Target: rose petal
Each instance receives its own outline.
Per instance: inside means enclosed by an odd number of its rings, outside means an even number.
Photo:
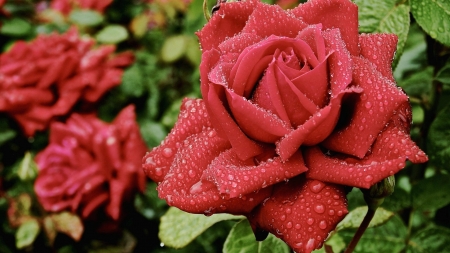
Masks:
[[[230,38],[242,31],[250,15],[258,2],[256,1],[246,1],[244,2],[240,2],[221,4],[219,10],[213,14],[208,23],[204,26],[202,30],[196,33],[199,39],[202,50],[205,51],[215,48],[227,38]]]
[[[302,177],[297,177],[285,184],[281,183],[275,186],[272,196],[266,201],[252,212],[248,217],[254,231],[266,230],[285,241],[295,252],[311,252],[312,250],[320,248],[330,232],[334,230],[337,224],[344,218],[347,213],[347,203],[344,190],[339,186],[325,183],[315,180],[307,180]]]
[[[247,135],[256,140],[264,142],[273,143],[282,136],[291,131],[290,126],[280,119],[274,114],[259,107],[250,101],[235,94],[227,88],[227,96],[230,108],[235,119],[239,126]],[[258,125],[254,123],[258,121]]]
[[[359,55],[358,38],[358,17],[358,9],[357,5],[347,0],[330,0],[328,1],[312,0],[293,9],[291,13],[296,16],[302,18],[303,21],[309,24],[322,24],[324,30],[335,28],[339,29],[348,50],[352,55]]]
[[[297,38],[299,38],[303,40],[310,45],[311,48],[314,52],[319,62],[323,62],[324,61],[326,56],[325,45],[324,39],[321,33],[322,28],[322,24],[315,24],[317,25],[312,25],[302,30],[297,36]]]
[[[339,30],[335,29],[331,29],[323,32],[323,37],[324,37],[327,50],[327,54],[329,54],[328,60],[329,72],[331,94],[336,95],[346,88],[352,81],[352,62],[350,54],[346,48],[342,40]]]
[[[168,172],[174,158],[174,154],[176,154],[183,141],[191,135],[202,132],[204,128],[210,127],[211,125],[203,100],[199,99],[184,99],[180,111],[177,122],[169,134],[161,144],[143,157],[143,168],[146,175],[156,182],[161,182]]]
[[[307,25],[301,20],[291,15],[290,15],[279,6],[277,5],[270,5],[259,2],[250,16],[245,26],[242,30],[243,33],[254,33],[261,37],[266,37],[274,35],[284,37],[288,37],[293,38],[297,36],[298,32],[304,29]]]
[[[374,139],[378,135],[388,122],[397,108],[404,102],[408,100],[407,96],[392,83],[375,70],[372,64],[363,58],[353,57],[353,61],[355,65],[353,76],[354,84],[364,89],[356,103],[349,108],[343,111],[347,113],[351,113],[350,122],[331,134],[323,143],[325,147],[331,150],[356,156],[356,157],[363,158],[373,143]]]
[[[207,99],[208,111],[215,129],[217,129],[219,134],[230,141],[231,144],[236,153],[239,154],[240,158],[244,160],[259,154],[263,151],[257,143],[250,139],[245,135],[225,108],[221,100],[219,99],[218,92],[213,89],[216,87],[212,87],[209,91]],[[215,85],[219,89],[225,89],[221,86]]]
[[[336,157],[324,155],[319,147],[313,147],[309,149],[304,153],[307,166],[310,170],[306,173],[308,178],[320,180],[326,182],[334,183],[362,188],[368,188],[383,179],[398,172],[405,167],[405,162],[407,159],[415,163],[422,163],[427,161],[427,157],[424,152],[420,150],[410,138],[410,135],[400,130],[393,124],[389,124],[387,128],[383,132],[379,134],[372,148],[372,152],[367,155],[364,159],[356,159],[349,156]]]
[[[344,95],[348,93],[359,93],[363,90],[353,87],[343,91],[336,97],[332,98],[329,105],[323,108],[313,115],[310,119],[276,143],[276,151],[284,161],[297,151],[301,145],[314,145],[324,140],[333,130],[338,120],[341,107],[341,101]]]
[[[283,37],[271,36],[263,41],[250,47],[248,47],[240,54],[238,59],[230,74],[230,88],[232,88],[236,94],[248,97],[251,93],[258,80],[263,73],[263,70],[267,68],[268,64],[272,61],[272,57],[268,58],[266,57],[274,55],[277,50],[284,51],[284,50],[293,49],[298,58],[304,56],[312,67],[316,67],[319,63],[314,53],[309,46],[302,40]]]
[[[214,184],[206,181],[201,181],[201,177],[203,172],[211,161],[221,153],[230,147],[229,143],[225,140],[219,137],[213,129],[209,128],[205,128],[203,132],[192,135],[185,140],[183,145],[178,151],[168,173],[164,179],[158,186],[159,197],[165,199],[170,206],[175,206],[187,212],[210,214],[223,212],[237,214],[249,213],[254,207],[270,194],[270,188],[238,198],[224,199],[217,189]]]
[[[222,55],[225,55],[231,53],[240,53],[247,47],[257,43],[263,39],[264,38],[254,33],[243,33],[243,32],[231,38],[224,41],[218,46],[220,50]]]
[[[359,36],[359,42],[361,50],[361,55],[367,59],[375,65],[377,70],[385,77],[389,79],[390,81],[395,82],[392,71],[392,62],[394,58],[395,52],[397,48],[398,37],[394,34],[363,34]]]
[[[214,182],[217,186],[221,194],[226,194],[233,198],[250,193],[282,181],[287,181],[291,178],[304,172],[307,170],[300,152],[295,153],[287,162],[282,162],[280,157],[274,157],[260,163],[256,164],[253,159],[245,161],[240,160],[236,154],[231,150],[227,150],[214,159],[203,173],[202,180]]]

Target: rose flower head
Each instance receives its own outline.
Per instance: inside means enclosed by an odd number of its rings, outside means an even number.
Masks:
[[[52,0],[50,5],[51,9],[57,10],[64,14],[64,15],[68,15],[74,8],[93,10],[98,12],[103,13],[108,6],[114,1],[112,0]]]
[[[124,68],[133,62],[133,55],[129,52],[113,55],[115,47],[111,45],[106,45],[93,48],[95,41],[91,39],[84,39],[79,36],[77,30],[71,29],[63,34],[39,35],[36,39],[29,43],[22,41],[16,42],[9,51],[0,55],[0,112],[6,112],[18,122],[27,136],[33,136],[36,131],[46,129],[50,121],[58,117],[68,115],[77,102],[95,103],[111,88],[120,84]]]
[[[202,99],[185,99],[177,122],[166,139],[143,158],[143,166],[147,175],[158,184],[159,195],[170,205],[192,213],[226,213],[246,215],[258,239],[264,239],[260,235],[269,232],[282,239],[296,252],[308,252],[321,247],[325,239],[347,212],[346,187],[368,188],[405,167],[406,160],[416,163],[427,162],[427,157],[410,138],[411,110],[407,95],[397,87],[392,74],[391,65],[397,43],[396,34],[358,34],[358,7],[349,0],[312,0],[287,11],[276,5],[268,5],[255,0],[221,4],[218,10],[198,34],[202,51],[202,61],[200,67]]]
[[[88,219],[95,214],[104,214],[113,220],[117,220],[121,218],[123,208],[131,203],[135,194],[144,190],[146,178],[141,165],[140,160],[147,150],[135,119],[134,106],[130,105],[122,110],[112,123],[106,123],[91,115],[72,114],[66,123],[55,122],[51,124],[49,145],[34,157],[39,169],[34,188],[39,201],[45,210],[52,212],[58,212],[66,210],[79,214],[82,219]]]

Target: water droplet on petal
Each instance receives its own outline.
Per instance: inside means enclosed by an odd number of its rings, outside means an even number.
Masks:
[[[371,175],[367,175],[369,176],[366,176],[364,180],[367,182],[369,182],[373,180],[373,177]]]
[[[319,228],[324,229],[328,228],[327,227],[326,221],[324,220],[322,220],[319,224]]]
[[[315,180],[316,181],[311,182],[309,186],[310,190],[315,193],[318,193],[324,188],[325,184],[319,181]]]
[[[319,204],[320,205],[316,205],[314,208],[314,211],[320,214],[324,212],[325,211],[325,207],[323,205]]]

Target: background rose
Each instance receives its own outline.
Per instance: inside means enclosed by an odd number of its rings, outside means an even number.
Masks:
[[[85,220],[97,211],[115,220],[120,219],[123,206],[131,202],[135,193],[144,190],[146,181],[145,176],[142,171],[139,161],[146,151],[146,147],[142,139],[135,121],[134,106],[125,107],[110,125],[91,115],[74,114],[64,123],[56,122],[51,124],[50,143],[42,152],[38,153],[35,159],[39,168],[39,172],[34,187],[39,200],[46,211],[57,212],[64,210],[69,210],[78,214]]]
[[[51,4],[50,5],[51,8],[59,11],[66,15],[68,15],[72,10],[74,8],[88,9],[97,11],[103,13],[108,6],[112,3],[112,0],[52,0]]]
[[[33,136],[36,131],[45,129],[55,117],[67,115],[78,101],[90,103],[97,102],[104,93],[113,87],[121,83],[122,68],[132,63],[133,59],[131,52],[126,52],[116,55],[112,55],[116,46],[108,45],[93,48],[95,41],[91,39],[83,39],[79,37],[77,30],[74,28],[63,34],[40,35],[30,43],[19,41],[14,44],[10,50],[0,56],[0,112],[6,112],[18,121],[27,136]]]
[[[428,158],[410,139],[411,112],[407,96],[396,87],[390,67],[397,43],[397,36],[386,34],[358,34],[358,15],[356,5],[346,0],[311,1],[287,12],[276,6],[267,5],[254,1],[222,4],[210,21],[198,34],[202,48],[201,85],[203,100],[185,101],[177,124],[163,143],[144,157],[144,168],[148,176],[159,183],[159,197],[166,199],[168,203],[189,212],[200,213],[226,212],[247,214],[255,231],[266,230],[278,236],[299,252],[309,252],[318,247],[347,211],[344,190],[335,184],[367,188],[403,168],[407,159],[416,163],[425,162]],[[264,204],[252,209],[259,203],[256,199],[265,199]],[[274,184],[272,193],[267,191]]]

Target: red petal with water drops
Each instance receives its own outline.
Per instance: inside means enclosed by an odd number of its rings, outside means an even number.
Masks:
[[[360,87],[364,90],[350,110],[343,110],[342,114],[352,112],[348,125],[340,126],[340,130],[334,132],[322,143],[325,147],[331,150],[363,158],[373,143],[376,137],[390,120],[397,108],[403,103],[409,99],[396,85],[385,78],[374,68],[374,65],[365,59],[357,57],[353,57],[354,66],[353,77],[354,84]]]
[[[329,73],[331,94],[333,96],[338,94],[343,90],[351,83],[352,77],[352,60],[350,54],[347,49],[345,44],[342,39],[340,31],[337,29],[333,29],[322,32],[324,38],[327,50],[326,54],[330,54],[327,61],[329,68]]]
[[[169,171],[162,182],[158,186],[159,197],[165,199],[170,206],[175,206],[185,211],[192,213],[198,213],[211,214],[221,212],[240,214],[248,213],[265,198],[270,194],[270,187],[257,193],[253,193],[235,198],[225,198],[225,195],[220,194],[216,186],[212,182],[201,180],[203,172],[214,158],[231,147],[229,142],[219,137],[213,128],[205,128],[202,132],[192,135],[185,140],[176,154]]]
[[[348,93],[361,93],[361,88],[353,87],[343,91],[337,96],[332,99],[329,105],[323,108],[316,113],[307,121],[296,129],[285,136],[278,142],[276,144],[276,148],[277,152],[283,160],[286,160],[299,149],[302,144],[307,145],[314,145],[325,139],[333,130],[338,120],[341,107],[341,101],[344,95]]]
[[[209,164],[207,169],[203,173],[202,179],[213,182],[217,185],[220,193],[228,195],[232,198],[247,194],[277,183],[284,180],[287,181],[291,178],[308,170],[304,164],[301,152],[296,152],[287,162],[282,162],[280,157],[273,157],[256,164],[253,158],[245,161],[240,160],[236,154],[231,149],[222,153]]]
[[[362,34],[359,38],[359,42],[361,50],[360,54],[371,62],[375,65],[377,70],[385,77],[389,79],[390,81],[395,82],[392,71],[392,62],[394,58],[395,52],[397,48],[398,37],[394,34]]]
[[[202,50],[206,51],[218,47],[218,45],[228,38],[230,38],[242,31],[250,15],[253,11],[258,1],[245,1],[241,2],[221,4],[219,10],[213,14],[211,18],[201,31],[197,32]]]
[[[222,55],[228,54],[231,53],[241,53],[245,48],[254,44],[257,43],[263,39],[262,37],[254,33],[240,33],[233,37],[224,41],[218,46],[220,50]]]
[[[146,175],[156,182],[161,182],[168,172],[174,158],[174,154],[178,153],[178,149],[189,136],[202,132],[204,128],[212,127],[211,126],[210,120],[203,100],[199,99],[189,99],[185,98],[182,103],[179,116],[177,121],[169,134],[161,144],[143,157],[143,168]]]
[[[288,37],[293,38],[297,36],[298,32],[304,29],[307,25],[300,19],[294,16],[290,15],[279,6],[277,5],[271,5],[265,4],[258,2],[255,9],[250,16],[246,25],[242,30],[242,32],[247,33],[254,33],[264,38],[273,35],[284,37]]]
[[[344,217],[348,213],[345,193],[342,187],[336,185],[324,183],[317,180],[308,180],[303,177],[297,177],[287,183],[281,183],[275,186],[273,192],[272,196],[252,212],[248,217],[254,231],[258,231],[262,230],[267,231],[282,239],[297,253],[304,252],[310,252],[321,247],[323,243],[329,234]]]
[[[396,173],[405,167],[405,161],[408,160],[415,163],[422,163],[427,161],[428,159],[424,152],[420,150],[410,138],[409,134],[400,129],[394,124],[390,124],[383,132],[379,134],[369,154],[363,159],[359,159],[348,156],[330,156],[323,154],[319,147],[314,147],[307,149],[304,153],[306,164],[309,169],[307,173],[308,178],[334,183],[362,188],[368,188],[378,182],[387,177]]]
[[[312,0],[293,9],[291,13],[298,17],[302,18],[303,21],[309,24],[322,24],[324,30],[335,28],[339,29],[348,50],[352,55],[359,55],[358,38],[359,33],[358,30],[358,9],[357,5],[347,0],[327,0],[329,1]]]

